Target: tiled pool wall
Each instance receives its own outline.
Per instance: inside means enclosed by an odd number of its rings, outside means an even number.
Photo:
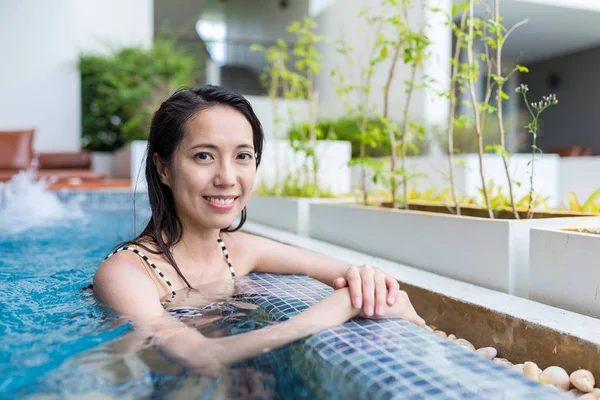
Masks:
[[[121,210],[133,210],[135,205],[136,210],[149,211],[149,204],[147,192],[117,191],[75,191],[63,190],[56,192],[57,197],[64,203],[76,201],[84,211]]]
[[[296,372],[300,374],[319,398],[418,399],[549,399],[570,398],[517,373],[401,319],[374,320],[356,319],[335,328],[324,331],[305,340],[299,352],[297,345],[287,347],[281,351],[291,353]],[[254,282],[248,287],[251,292],[267,296],[256,296],[256,302],[270,312],[274,320],[281,321],[292,317],[328,294],[332,289],[322,283],[306,277],[298,276],[262,274],[252,274],[249,278]],[[77,198],[84,211],[121,210],[132,210],[135,204],[136,210],[148,209],[148,199],[146,193],[118,192],[72,192],[65,191],[57,193],[61,201],[67,202]],[[268,369],[270,363],[289,362],[290,357],[271,357],[267,354],[254,360]]]
[[[312,336],[305,341],[302,356],[310,367],[304,370],[296,368],[297,372],[308,374],[304,378],[314,386],[313,391],[323,398],[400,399],[555,399],[571,397],[533,381],[523,375],[490,360],[401,319],[386,319],[378,320],[357,319]],[[253,274],[248,277],[255,283],[249,289],[270,296],[257,297],[258,304],[268,309],[275,320],[285,320],[295,315],[328,294],[332,289],[318,281],[302,276]]]

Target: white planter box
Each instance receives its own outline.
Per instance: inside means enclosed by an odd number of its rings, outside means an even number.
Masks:
[[[353,199],[338,199],[302,198],[280,197],[252,196],[247,205],[248,220],[256,222],[276,228],[296,233],[303,236],[308,236],[310,219],[310,204],[321,204],[344,203],[353,202]]]
[[[567,199],[570,192],[574,192],[582,204],[594,191],[600,188],[600,175],[596,172],[600,170],[600,156],[591,156],[589,157],[564,157],[560,159],[559,195],[558,199],[563,205],[567,205]]]
[[[528,282],[529,272],[529,230],[534,227],[577,227],[600,222],[600,217],[570,217],[528,220],[490,220],[485,218],[465,217],[425,212],[387,209],[354,205],[337,205],[311,204],[309,236],[355,250],[491,289],[527,298],[529,290]]]
[[[412,156],[407,158],[407,173],[412,174],[422,174],[427,176],[412,179],[409,184],[410,189],[416,188],[418,192],[424,192],[434,188],[438,193],[450,187],[449,180],[449,168],[447,156]],[[534,191],[542,197],[551,197],[547,205],[552,206],[558,205],[560,156],[553,154],[536,155],[534,166]],[[480,198],[481,179],[479,173],[479,160],[477,154],[465,154],[456,157],[455,170],[455,186],[458,194]],[[527,164],[531,161],[531,154],[513,154],[509,160],[509,169],[513,185],[513,189],[516,201],[529,193],[529,178],[531,166]],[[503,162],[501,156],[491,155],[484,155],[484,172],[487,184],[493,181],[495,187],[502,187],[505,195],[509,195]],[[352,187],[360,187],[360,166],[353,166],[351,174]],[[372,175],[368,176],[368,190],[375,191],[376,187],[371,180]],[[517,187],[516,182],[520,182],[521,186]]]
[[[600,269],[598,265],[600,258],[600,235],[568,231],[541,229],[532,229],[530,240],[530,299],[567,310],[598,318],[600,318]],[[600,224],[595,224],[596,229],[600,229]]]
[[[91,159],[91,167],[93,171],[100,172],[104,174],[106,178],[114,178],[115,174],[115,154],[111,152],[92,152]]]

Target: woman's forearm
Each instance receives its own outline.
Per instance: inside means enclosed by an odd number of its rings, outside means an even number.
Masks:
[[[358,315],[360,311],[352,307],[349,294],[346,288],[336,291],[290,320],[254,331],[232,336],[215,339],[211,339],[210,349],[211,355],[217,359],[224,365],[229,365],[255,356],[265,352],[319,332],[325,329],[339,325]]]
[[[352,307],[348,290],[344,288],[333,292],[319,302],[287,321],[269,326],[261,329],[236,335],[219,338],[206,338],[197,331],[178,321],[173,321],[161,327],[155,326],[153,330],[156,334],[155,342],[163,354],[178,364],[192,371],[211,374],[225,366],[248,359],[273,349],[277,348],[331,327],[337,326],[358,315],[360,310]]]

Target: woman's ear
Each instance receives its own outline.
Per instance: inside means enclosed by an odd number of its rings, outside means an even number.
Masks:
[[[161,159],[159,155],[155,152],[153,155],[153,162],[158,174],[161,181],[164,185],[169,186],[169,180],[167,162]]]

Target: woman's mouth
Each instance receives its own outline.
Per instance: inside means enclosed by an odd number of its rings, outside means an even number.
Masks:
[[[219,210],[229,210],[233,208],[237,197],[217,197],[203,196],[204,200],[212,207]]]

